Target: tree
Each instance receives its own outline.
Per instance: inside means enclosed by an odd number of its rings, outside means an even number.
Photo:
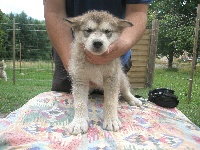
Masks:
[[[6,26],[7,28],[6,20],[6,16],[0,9],[0,55],[2,59],[5,59],[7,56],[6,48],[8,41],[7,43],[8,39],[7,33],[7,29]]]
[[[21,12],[20,14],[16,14],[14,15],[11,13],[7,15],[8,21],[11,29],[12,29],[12,21],[15,16],[16,28],[15,32],[16,38],[16,58],[19,58],[19,46],[21,42],[22,59],[29,60],[33,60],[50,59],[51,53],[51,52],[46,50],[50,48],[50,41],[49,41],[45,27],[45,25],[44,21],[40,21],[27,16],[25,12]],[[13,31],[12,30],[9,30],[8,37],[8,41],[10,41],[12,42]],[[12,51],[12,49],[7,49],[7,51]],[[11,58],[11,53],[10,56]]]
[[[172,67],[173,59],[174,56],[178,57],[178,56],[182,55],[184,50],[190,53],[192,52],[193,43],[194,27],[195,23],[196,11],[198,3],[197,1],[175,0],[168,0],[164,1],[158,0],[154,0],[154,2],[150,7],[149,16],[150,14],[151,18],[158,19],[160,23],[159,27],[159,32],[158,49],[157,54],[161,56],[166,56],[168,59],[168,67]]]

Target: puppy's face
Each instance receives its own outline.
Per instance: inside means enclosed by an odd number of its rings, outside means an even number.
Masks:
[[[75,33],[75,35],[79,37],[81,36],[82,38],[82,42],[85,46],[85,49],[89,51],[95,55],[100,55],[105,52],[108,48],[109,45],[118,38],[120,33],[118,29],[117,31],[117,26],[112,25],[112,27],[109,22],[103,22],[97,23],[97,22],[92,20],[88,20],[85,25],[84,25],[80,27],[80,31]],[[79,34],[76,34],[77,33]]]
[[[81,16],[73,18],[68,18],[63,20],[66,20],[68,25],[73,29],[76,42],[78,42],[84,45],[85,49],[86,50],[90,51],[92,54],[96,55],[100,55],[107,51],[110,44],[116,40],[117,40],[119,36],[125,27],[131,27],[132,25],[133,24],[125,20],[119,19],[106,12],[102,11],[101,12],[97,11],[91,11]]]

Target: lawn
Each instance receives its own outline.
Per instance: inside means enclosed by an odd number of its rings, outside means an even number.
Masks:
[[[190,72],[191,68],[190,70],[191,65],[187,63],[182,63],[184,64],[178,64],[178,70],[177,68],[167,69],[159,68],[161,69],[155,69],[153,85],[151,89],[164,87],[164,88],[168,88],[173,90],[175,91],[175,95],[177,95],[180,102],[179,101],[178,109],[182,111],[190,120],[198,126],[200,127],[200,77],[200,65],[199,63],[195,71],[193,83],[192,92],[191,102],[189,104],[187,103],[188,95],[189,84]],[[136,94],[140,95],[146,98],[148,97],[148,92],[150,89],[138,89],[134,90]]]
[[[37,95],[38,94],[43,92],[50,91],[51,87],[52,75],[52,67],[50,62],[31,62],[33,63],[27,62],[23,62],[21,69],[16,69],[16,82],[14,86],[13,83],[13,79],[12,81],[13,72],[11,67],[12,65],[13,64],[9,63],[8,62],[6,70],[8,77],[8,81],[6,82],[2,79],[0,79],[0,92],[1,90],[0,99],[0,113],[8,113],[20,107],[24,104],[30,99]],[[16,63],[16,68],[20,67],[19,63]]]
[[[6,82],[0,78],[0,113],[8,113],[15,110],[25,104],[28,100],[32,98],[38,94],[43,92],[50,91],[51,86],[52,74],[52,67],[51,63],[47,62],[39,62],[39,64],[35,62],[36,63],[24,63],[22,67],[21,73],[19,69],[16,70],[16,83],[17,84],[13,85],[12,78],[12,70],[11,65],[8,65],[6,71],[8,75],[8,81]],[[189,85],[190,69],[191,65],[185,63],[180,65],[179,63],[178,68],[172,69],[165,69],[161,68],[155,70],[154,76],[154,80],[153,85],[151,89],[163,87],[168,88],[175,90],[175,94],[179,97],[180,102],[177,108],[182,111],[193,123],[200,127],[200,86],[200,65],[198,65],[194,75],[193,87],[192,96],[192,100],[188,105],[187,101],[187,97]],[[134,94],[140,95],[146,98],[148,97],[148,92],[150,89],[147,88],[143,89],[134,89]]]

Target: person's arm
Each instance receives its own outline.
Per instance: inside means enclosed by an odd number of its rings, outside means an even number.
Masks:
[[[140,40],[146,29],[147,20],[147,16],[148,4],[127,4],[126,7],[126,14],[125,19],[133,23],[135,25],[134,26],[126,28],[124,30],[119,38],[119,39],[112,43],[109,47],[109,52],[103,54],[99,56],[95,56],[88,52],[87,53],[87,60],[94,64],[104,64],[111,61],[116,58],[121,56],[125,53],[130,49],[132,48],[134,44],[135,44]]]
[[[72,41],[72,33],[70,28],[64,23],[63,18],[66,18],[67,16],[66,11],[66,7],[65,0],[44,0],[44,14],[46,25],[47,32],[51,42],[53,46],[56,50],[60,57],[65,68],[66,70],[68,67],[68,65],[70,57],[70,49]]]

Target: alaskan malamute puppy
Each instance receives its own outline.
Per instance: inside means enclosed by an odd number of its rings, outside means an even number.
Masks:
[[[85,51],[89,51],[95,55],[100,55],[107,51],[110,44],[116,40],[117,40],[124,28],[134,25],[130,22],[117,18],[110,14],[104,11],[91,11],[84,14],[84,15],[72,18],[68,18],[64,19],[71,28],[72,28],[74,36],[74,40],[72,44],[71,53],[71,57],[69,67],[69,72],[72,79],[72,93],[74,98],[74,102],[75,114],[73,121],[68,125],[68,129],[70,133],[76,135],[80,133],[86,133],[88,129],[88,110],[87,106],[88,100],[88,95],[90,88],[90,83],[94,83],[99,88],[104,89],[104,95],[103,118],[104,118],[103,125],[104,129],[112,131],[116,131],[120,129],[121,123],[118,117],[117,111],[119,94],[120,92],[126,101],[131,105],[135,105],[140,106],[142,105],[141,101],[136,98],[131,94],[128,80],[122,69],[121,61],[119,57],[110,62],[106,64],[102,65],[98,65],[92,64],[86,60],[85,55],[86,57]]]

